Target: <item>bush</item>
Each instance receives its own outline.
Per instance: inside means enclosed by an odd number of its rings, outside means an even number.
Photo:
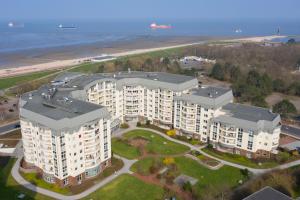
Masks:
[[[120,126],[120,128],[125,129],[129,128],[129,125],[126,123],[122,123]]]
[[[283,163],[289,160],[290,156],[290,153],[286,152],[279,152],[277,156],[276,155],[276,160],[277,160],[282,163]]]
[[[172,129],[173,130],[168,130],[167,133],[168,136],[172,137],[176,135],[176,130]]]
[[[150,120],[147,120],[146,123],[147,126],[151,125],[150,124]]]
[[[190,182],[188,181],[184,183],[182,187],[183,190],[186,191],[192,192],[192,186]]]
[[[164,157],[163,163],[166,165],[170,165],[175,163],[175,161],[173,157],[166,157],[165,159]]]
[[[293,114],[297,113],[297,112],[296,108],[289,100],[286,99],[282,100],[282,101],[278,103],[273,106],[273,111],[280,114],[284,116],[286,116],[290,114]]]
[[[143,126],[142,125],[141,122],[137,122],[136,126],[139,127]]]
[[[213,145],[212,144],[208,144],[207,147],[209,149],[213,149]]]

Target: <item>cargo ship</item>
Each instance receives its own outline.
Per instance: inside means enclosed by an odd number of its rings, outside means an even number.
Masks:
[[[159,25],[155,23],[152,23],[150,26],[151,29],[170,29],[173,27],[170,25]]]
[[[74,26],[63,26],[61,23],[58,27],[58,28],[63,29],[76,29],[76,27]]]

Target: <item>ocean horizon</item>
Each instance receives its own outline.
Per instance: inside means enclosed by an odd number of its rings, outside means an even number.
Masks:
[[[223,37],[224,36],[236,37],[253,36],[263,36],[276,34],[279,28],[280,34],[289,36],[300,35],[300,23],[296,20],[194,20],[190,21],[184,20],[137,20],[133,21],[129,20],[64,20],[0,20],[0,53],[17,52],[25,50],[45,48],[50,48],[93,43],[102,43],[108,44],[112,42],[125,41],[130,41],[142,37],[174,37],[178,36],[182,37],[205,36]],[[152,23],[171,25],[172,29],[160,30],[152,30],[149,26]],[[64,26],[71,26],[76,28],[63,29],[58,27],[61,23]],[[15,23],[15,27],[11,27],[7,24],[11,22]]]

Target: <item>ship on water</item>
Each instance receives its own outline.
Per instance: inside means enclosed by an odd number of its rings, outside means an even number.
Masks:
[[[65,26],[62,24],[61,24],[57,27],[60,29],[76,29],[76,27],[74,26]]]
[[[151,29],[170,29],[173,27],[170,25],[159,25],[155,23],[152,23],[150,26]]]
[[[23,23],[9,22],[8,25],[8,27],[13,28],[23,28],[24,26],[24,24]]]

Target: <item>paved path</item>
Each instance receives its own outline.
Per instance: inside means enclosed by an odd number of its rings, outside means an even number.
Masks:
[[[261,169],[253,168],[230,162],[217,158],[205,152],[200,148],[186,142],[175,139],[170,137],[165,134],[160,132],[153,129],[144,128],[136,127],[130,127],[130,128],[125,130],[122,132],[118,133],[118,136],[120,136],[125,132],[136,129],[141,129],[151,131],[171,141],[190,147],[191,150],[196,150],[200,152],[202,154],[213,159],[217,160],[223,164],[226,165],[241,169],[247,169],[254,174],[260,174],[271,171],[275,169],[285,169],[293,166],[300,165],[300,160],[298,160],[288,163],[277,166],[273,168]]]
[[[20,123],[18,119],[17,121],[11,122],[7,124],[0,126],[0,135],[3,135],[10,132],[14,130],[16,130],[20,129],[19,124],[20,126]]]
[[[113,156],[122,160],[124,164],[123,168],[116,173],[108,177],[80,194],[69,196],[64,195],[44,189],[36,186],[30,183],[23,178],[19,173],[19,169],[20,163],[22,156],[23,155],[17,152],[18,159],[14,165],[12,171],[11,170],[12,175],[17,182],[22,185],[28,189],[33,191],[56,199],[65,200],[69,200],[80,199],[85,197],[94,192],[100,188],[113,180],[122,174],[132,174],[130,167],[138,160],[129,160],[124,158],[117,155]],[[201,150],[201,148],[185,142],[170,137],[158,131],[152,129],[136,127],[135,124],[131,123],[129,129],[121,129],[114,133],[113,133],[112,137],[121,137],[123,134],[132,130],[140,129],[144,130],[151,131],[173,142],[181,144],[187,146],[192,150],[196,150],[206,156],[219,161],[220,162],[225,165],[227,165],[241,169],[247,169],[251,172],[255,174],[259,174],[267,172],[276,169],[285,169],[296,165],[300,165],[300,160],[299,160],[281,165],[274,168],[264,169],[257,169],[248,167],[238,164],[229,162],[215,157],[208,154]],[[17,146],[21,147],[21,141]]]
[[[19,170],[20,162],[22,158],[20,156],[16,162],[13,167],[11,172],[14,179],[21,185],[28,189],[41,194],[52,197],[52,198],[62,200],[71,200],[80,199],[85,197],[94,192],[100,188],[113,180],[119,176],[123,174],[133,174],[130,170],[130,166],[138,160],[129,160],[116,155],[114,157],[118,158],[122,160],[124,164],[123,168],[118,171],[114,174],[106,178],[100,182],[96,184],[90,188],[81,193],[75,195],[69,196],[68,196],[54,192],[53,192],[49,190],[38,187],[32,184],[26,180],[20,175]]]

